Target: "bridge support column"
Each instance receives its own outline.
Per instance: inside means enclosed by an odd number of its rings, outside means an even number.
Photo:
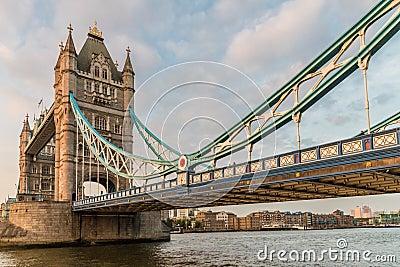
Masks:
[[[82,214],[76,215],[80,217],[80,240],[83,242],[95,243],[114,242],[121,241],[125,242],[134,241],[170,241],[170,230],[168,226],[161,221],[161,215],[160,211],[150,211],[148,212],[140,212],[128,214],[98,214],[94,213]]]
[[[47,246],[58,245],[67,245],[83,243],[128,242],[155,241],[170,241],[170,229],[165,223],[161,221],[161,211],[104,214],[90,213],[76,213],[72,212],[70,202],[51,202],[17,202],[9,205],[9,218],[8,222],[15,227],[19,232],[18,236],[12,233],[8,236],[3,235],[0,239],[0,246],[20,245],[24,246],[31,245],[43,245]]]

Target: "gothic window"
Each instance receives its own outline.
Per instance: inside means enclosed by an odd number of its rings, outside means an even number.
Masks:
[[[95,84],[95,92],[98,93],[99,93],[99,84]]]
[[[106,130],[106,119],[103,117],[96,117],[95,120],[95,128],[101,130]]]
[[[41,186],[42,190],[51,190],[49,181],[42,181],[42,182]]]
[[[114,88],[110,88],[110,95],[113,99],[115,96],[115,89]]]
[[[36,174],[37,172],[37,168],[35,167],[32,168],[32,173]]]
[[[50,174],[50,170],[49,166],[42,166],[42,174],[45,175],[49,175]]]
[[[94,72],[94,76],[97,77],[99,77],[99,67],[97,66],[95,66]]]
[[[107,79],[108,78],[108,74],[107,69],[102,69],[102,77],[103,79]]]
[[[85,88],[87,92],[90,92],[91,90],[91,82],[87,81],[86,82],[86,87]]]
[[[121,130],[121,126],[117,124],[115,124],[114,127],[114,133],[119,134],[120,134]]]
[[[102,94],[106,95],[107,93],[107,89],[103,84],[102,86]]]

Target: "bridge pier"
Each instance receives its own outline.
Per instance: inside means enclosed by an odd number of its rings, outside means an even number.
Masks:
[[[80,213],[72,212],[70,202],[52,202],[17,202],[9,205],[9,218],[8,223],[23,231],[25,235],[8,235],[0,237],[0,246],[22,246],[39,245],[48,246],[71,245],[77,245],[81,243],[88,243],[93,244],[111,242],[130,242],[153,241],[170,241],[170,236],[169,229],[161,220],[161,213],[158,211],[128,213],[120,214],[116,213],[112,214]]]

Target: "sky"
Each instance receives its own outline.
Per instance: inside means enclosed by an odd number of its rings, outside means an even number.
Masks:
[[[129,45],[135,73],[135,113],[170,144],[185,152],[192,152],[212,139],[235,122],[285,83],[362,17],[373,5],[375,1],[339,0],[238,1],[234,0],[204,1],[66,1],[22,1],[0,0],[0,93],[2,97],[0,124],[4,127],[0,139],[0,201],[15,194],[19,174],[18,165],[18,148],[19,136],[25,115],[29,113],[31,125],[34,114],[39,114],[38,102],[42,99],[47,108],[53,103],[54,66],[58,57],[60,41],[66,42],[68,24],[72,23],[75,46],[79,52],[95,19],[103,33],[104,41],[114,61],[118,61],[121,68],[126,56],[125,50]],[[354,136],[366,127],[362,74],[357,71],[311,108],[303,114],[301,125],[302,148]],[[369,95],[372,125],[398,111],[399,96],[398,91],[400,55],[397,51],[400,40],[400,34],[396,34],[372,59],[368,71]],[[348,212],[357,205],[368,204],[375,210],[398,210],[400,196],[394,195],[306,201],[272,204],[263,204],[215,208],[221,210],[230,210],[242,215],[258,210],[273,209],[297,211],[330,212],[338,208]],[[290,151],[297,148],[295,123],[288,123],[255,150],[259,156]],[[224,84],[225,89],[204,84],[188,86],[175,91],[169,91],[174,84],[201,79]],[[134,145],[141,146],[137,138]]]

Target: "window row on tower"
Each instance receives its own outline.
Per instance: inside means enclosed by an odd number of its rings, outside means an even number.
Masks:
[[[99,130],[106,131],[108,130],[108,127],[106,118],[101,116],[96,116],[94,122],[94,127]],[[116,134],[120,134],[121,132],[121,124],[120,126],[117,122],[114,126],[113,132]]]
[[[94,82],[94,83],[90,81],[86,81],[85,90],[88,92],[96,92],[97,94],[101,94],[100,93],[107,96],[111,96],[112,98],[116,98],[116,92],[115,88],[110,87],[100,83]]]
[[[45,165],[41,166],[40,174],[38,171],[39,171],[37,167],[37,166],[34,165],[31,170],[32,175],[33,174],[37,174],[48,175],[54,174],[54,171],[51,166],[47,165]]]

